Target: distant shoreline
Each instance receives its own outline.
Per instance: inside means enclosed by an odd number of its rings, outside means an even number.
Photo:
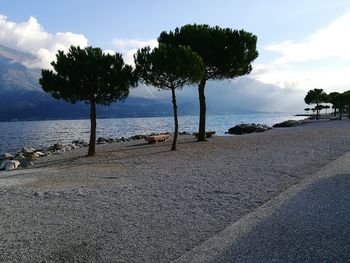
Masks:
[[[73,118],[56,118],[34,119],[20,119],[4,120],[0,120],[0,123],[22,122],[49,121],[64,121],[85,120],[89,120],[89,116],[85,117]],[[294,116],[302,116],[304,115],[299,115],[292,112],[235,112],[231,113],[207,113],[207,116],[217,116],[236,115],[257,114],[257,115],[266,114],[284,114]],[[161,115],[145,115],[130,116],[108,117],[98,117],[96,118],[102,120],[105,119],[125,119],[146,118],[173,118],[173,115],[163,115],[159,114]],[[199,115],[197,114],[182,114],[184,115],[179,115],[179,117],[194,117]]]

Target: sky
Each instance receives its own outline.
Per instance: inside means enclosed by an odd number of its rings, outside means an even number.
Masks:
[[[327,92],[348,90],[350,85],[350,0],[296,0],[292,1],[270,0],[222,0],[210,1],[206,0],[148,1],[135,0],[123,1],[101,0],[97,1],[89,0],[50,0],[0,0],[0,44],[33,54],[36,60],[26,62],[28,67],[48,68],[58,49],[65,50],[71,45],[98,46],[108,52],[121,52],[126,62],[132,64],[132,57],[136,50],[146,45],[157,46],[156,39],[162,31],[169,31],[186,24],[208,24],[212,26],[229,27],[235,29],[243,29],[257,35],[259,56],[253,63],[253,70],[250,75],[235,80],[209,84],[215,89],[219,86],[223,87],[221,96],[229,102],[230,96],[241,96],[248,102],[251,96],[258,97],[263,94],[266,98],[266,103],[259,110],[273,111],[279,108],[273,108],[266,92],[273,92],[275,98],[283,101],[277,105],[284,110],[291,110],[304,106],[303,99],[308,89],[321,88]],[[163,93],[159,93],[155,90],[143,86],[130,93],[135,96],[161,97]],[[195,96],[195,89],[179,94],[183,98]]]

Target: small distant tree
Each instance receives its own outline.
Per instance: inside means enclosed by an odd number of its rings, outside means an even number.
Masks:
[[[318,113],[318,115],[320,115],[322,110],[323,108],[324,110],[324,105],[320,104],[322,105],[317,105],[315,108]]]
[[[325,105],[323,108],[326,110],[326,114],[328,114],[328,109],[330,109],[330,106],[329,105]]]
[[[205,136],[206,107],[205,94],[205,85],[208,80],[213,80],[229,78],[233,78],[250,73],[252,69],[251,62],[258,57],[258,53],[256,49],[257,37],[251,33],[241,30],[233,30],[229,28],[211,27],[207,25],[200,25],[195,24],[191,25],[186,25],[180,28],[176,28],[173,32],[162,32],[157,40],[162,44],[179,45],[188,46],[202,58],[205,66],[205,73],[200,80],[198,85],[200,113],[199,124],[199,130],[198,141],[205,141]]]
[[[174,117],[175,129],[171,150],[176,150],[176,145],[178,133],[178,118],[176,97],[175,90],[183,87],[184,85],[196,83],[204,76],[204,65],[202,59],[188,47],[164,45],[160,44],[159,47],[152,50],[148,47],[138,50],[136,55],[134,57],[136,67],[136,71],[141,81],[142,81],[147,85],[151,85],[161,89],[169,89],[172,93],[172,100]]]
[[[88,47],[83,49],[79,47],[72,46],[66,54],[62,51],[58,51],[55,61],[51,63],[54,70],[43,70],[39,81],[44,91],[49,92],[55,99],[62,99],[72,103],[80,101],[90,104],[90,115],[91,129],[88,156],[95,156],[96,132],[96,104],[108,105],[118,100],[125,99],[128,95],[130,87],[136,85],[137,79],[133,71],[131,66],[125,65],[120,54],[111,55],[105,53],[99,48]]]
[[[346,108],[348,111],[348,118],[350,118],[350,91],[347,91],[340,94],[336,95],[334,99],[336,104],[338,105],[339,109],[339,120],[343,119],[342,118],[343,113]]]
[[[303,110],[307,112],[308,115],[308,112],[312,109],[308,108],[306,108]]]
[[[328,94],[326,100],[327,103],[331,103],[332,105],[332,109],[334,109],[334,116],[336,116],[337,112],[337,108],[338,108],[336,104],[335,98],[338,94],[339,96],[339,92],[332,92]]]
[[[319,105],[323,102],[326,102],[327,98],[327,94],[322,90],[324,89],[314,89],[309,91],[305,97],[304,100],[306,104],[316,104],[316,108],[315,106],[316,112],[316,118],[318,121],[319,117],[319,113],[320,109]]]
[[[310,110],[314,113],[312,114],[315,114],[316,110],[317,109],[313,108]]]

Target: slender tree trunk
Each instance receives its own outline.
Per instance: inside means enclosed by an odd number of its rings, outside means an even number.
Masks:
[[[339,108],[339,120],[343,120],[342,119],[343,108]]]
[[[316,104],[316,120],[319,120],[319,109],[318,108],[319,104]]]
[[[90,138],[88,153],[88,156],[93,156],[95,155],[96,137],[96,102],[94,101],[90,101],[90,121],[91,123]]]
[[[334,117],[336,117],[337,111],[336,107],[335,109],[334,107]]]
[[[198,86],[199,98],[200,113],[199,120],[199,126],[198,137],[198,141],[205,141],[205,129],[206,123],[205,125],[206,117],[206,108],[205,93],[204,91],[206,82],[205,78],[201,80]]]
[[[172,100],[173,108],[174,120],[175,128],[173,140],[171,148],[171,151],[175,151],[176,150],[176,146],[178,134],[178,120],[177,107],[175,91],[175,88],[173,88],[171,89],[172,93]]]
[[[350,119],[350,106],[348,106],[348,119]]]

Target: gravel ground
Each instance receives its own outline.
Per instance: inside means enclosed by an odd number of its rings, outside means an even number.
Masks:
[[[41,159],[33,168],[20,171],[0,173],[0,262],[168,262],[179,257],[291,186],[310,176],[324,166],[350,150],[350,120],[334,121],[323,120],[292,128],[273,129],[263,133],[238,136],[216,137],[202,143],[195,142],[191,136],[181,136],[177,152],[169,152],[171,142],[148,145],[140,141],[102,145],[98,147],[98,155],[93,158],[84,157],[85,149]]]

